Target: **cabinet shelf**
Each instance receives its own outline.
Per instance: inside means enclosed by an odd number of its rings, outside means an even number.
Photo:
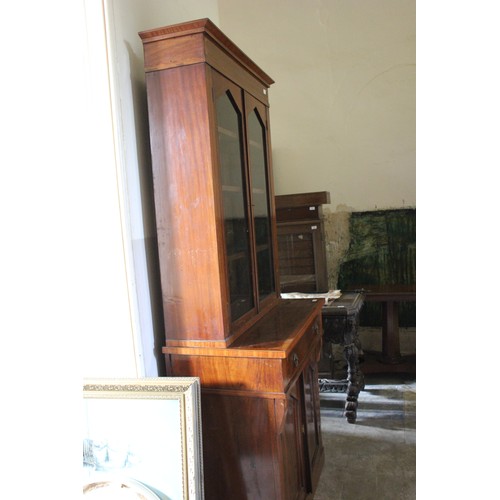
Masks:
[[[247,253],[242,251],[243,252],[237,252],[230,254],[227,255],[228,260],[230,261],[234,261],[242,259],[246,259],[248,258],[248,254]]]
[[[249,140],[248,142],[251,147],[260,151],[264,150],[262,144],[258,142],[253,140]]]
[[[239,136],[238,136],[237,132],[234,131],[220,126],[218,126],[217,129],[220,135],[234,139],[239,140]]]
[[[242,193],[242,189],[240,186],[228,185],[222,185],[222,190],[223,192],[236,193]]]

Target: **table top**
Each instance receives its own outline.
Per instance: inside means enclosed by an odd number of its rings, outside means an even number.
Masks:
[[[363,293],[365,301],[416,301],[416,285],[414,284],[409,285],[403,284],[385,284],[381,285],[362,285],[350,287],[349,290],[356,292]]]
[[[363,293],[357,292],[342,292],[341,296],[322,307],[322,315],[325,316],[331,315],[336,316],[347,316],[358,313],[364,302],[364,298]]]

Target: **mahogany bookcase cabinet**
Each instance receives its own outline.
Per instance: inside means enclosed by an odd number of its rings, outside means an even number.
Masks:
[[[270,146],[268,90],[273,81],[207,18],[139,33],[144,50],[156,217],[166,341],[163,350],[169,376],[197,376],[201,383],[202,424],[205,495],[207,499],[312,499],[324,461],[319,405],[318,365],[322,335],[321,312],[323,300],[284,300],[280,298],[275,211]]]

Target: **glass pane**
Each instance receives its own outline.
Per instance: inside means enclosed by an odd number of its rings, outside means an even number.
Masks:
[[[268,191],[267,187],[268,183],[267,176],[266,129],[255,108],[249,115],[248,122],[249,153],[251,182],[257,256],[257,266],[259,293],[259,298],[262,299],[275,291],[274,269],[272,253],[272,243],[270,225]]]
[[[253,308],[254,304],[250,258],[249,228],[248,215],[246,211],[246,194],[244,176],[244,169],[242,139],[242,121],[241,114],[231,98],[229,92],[217,98],[216,105],[219,144],[220,176],[221,176],[225,234],[228,268],[231,309],[231,319],[234,321]]]
[[[310,232],[296,233],[282,234],[278,235],[278,248],[281,291],[316,292],[316,281],[314,255],[314,245],[313,234]]]

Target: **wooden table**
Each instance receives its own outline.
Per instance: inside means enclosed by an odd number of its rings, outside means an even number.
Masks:
[[[401,356],[400,349],[399,324],[399,303],[407,301],[416,301],[416,285],[399,285],[366,285],[353,288],[355,291],[363,293],[366,302],[380,302],[382,305],[383,318],[382,331],[382,354],[378,361],[386,365],[394,365],[395,371],[401,367],[400,365],[408,364],[408,360]],[[413,362],[413,369],[409,371],[414,371],[415,367]]]
[[[359,314],[364,302],[362,293],[353,293],[346,292],[332,302],[323,306],[322,311],[324,348],[323,353],[330,361],[328,378],[319,378],[320,392],[346,392],[345,417],[349,423],[355,423],[357,415],[358,397],[359,393],[364,387],[364,377],[360,367],[359,360],[363,353],[358,336]],[[338,371],[335,366],[334,353],[332,349],[334,345],[341,346],[347,366],[347,373],[343,373],[341,378],[337,375]]]

